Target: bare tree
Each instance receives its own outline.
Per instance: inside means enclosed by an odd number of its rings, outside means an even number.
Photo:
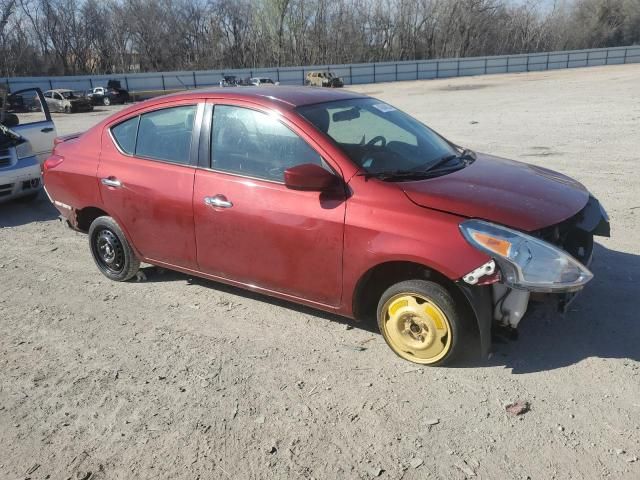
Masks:
[[[0,0],[0,73],[7,75],[67,74],[253,67],[342,63],[531,52],[545,50],[621,45],[640,42],[640,0],[576,0],[541,9],[539,0],[514,3],[510,0]]]

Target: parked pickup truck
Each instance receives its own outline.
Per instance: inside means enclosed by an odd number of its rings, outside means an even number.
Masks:
[[[0,203],[13,199],[31,200],[36,198],[42,188],[41,173],[41,164],[51,151],[56,133],[55,127],[42,93],[39,89],[30,89],[8,94],[7,90],[0,87]]]

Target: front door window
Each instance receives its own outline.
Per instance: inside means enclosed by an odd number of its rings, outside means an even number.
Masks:
[[[212,134],[212,169],[282,183],[284,179],[284,171],[291,167],[302,164],[311,164],[323,165],[322,157],[295,133],[273,116],[247,108],[221,105],[215,107]]]

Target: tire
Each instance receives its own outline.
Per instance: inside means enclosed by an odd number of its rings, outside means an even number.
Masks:
[[[136,256],[122,231],[118,225],[111,217],[105,216],[101,216],[94,220],[89,229],[89,239],[90,249],[94,260],[99,270],[108,278],[112,280],[124,282],[135,276],[138,271],[140,266],[140,262]]]
[[[106,96],[104,96],[102,102],[104,106],[110,106],[111,104],[111,103],[110,99]]]
[[[68,114],[71,113],[71,108],[69,106],[65,106],[64,109],[64,113]]]
[[[400,357],[411,362],[431,366],[450,364],[460,356],[463,343],[464,320],[461,310],[457,308],[452,296],[443,286],[432,281],[420,280],[409,280],[394,284],[383,293],[378,304],[377,313],[378,327],[389,347]]]

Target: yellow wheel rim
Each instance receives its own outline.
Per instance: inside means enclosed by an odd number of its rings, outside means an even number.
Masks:
[[[440,308],[431,300],[423,295],[415,293],[402,293],[394,296],[385,303],[381,311],[382,319],[382,333],[390,347],[401,357],[412,362],[423,364],[435,363],[445,357],[450,350],[452,342],[452,331],[448,318]]]

